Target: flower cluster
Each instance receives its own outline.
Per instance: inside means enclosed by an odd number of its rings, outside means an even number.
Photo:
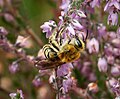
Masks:
[[[113,25],[117,25],[118,21],[118,15],[120,8],[120,4],[119,0],[108,0],[106,6],[105,4],[104,11],[105,11],[109,12],[108,21],[107,23]]]
[[[8,95],[12,98],[10,99],[24,99],[24,96],[22,90],[17,90],[17,92],[15,93],[11,93]]]

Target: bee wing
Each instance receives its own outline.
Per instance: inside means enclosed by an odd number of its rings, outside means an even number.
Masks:
[[[36,60],[34,63],[37,68],[41,70],[50,69],[55,68],[65,63],[62,62],[57,60],[58,61],[46,60],[48,59],[44,59],[42,60]]]

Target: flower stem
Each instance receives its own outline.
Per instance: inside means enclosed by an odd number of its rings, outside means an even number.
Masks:
[[[55,68],[55,87],[57,91],[56,95],[56,99],[60,99],[60,95],[59,86],[57,74],[57,69],[59,68]]]

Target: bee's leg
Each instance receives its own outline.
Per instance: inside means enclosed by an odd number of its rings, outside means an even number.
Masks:
[[[43,48],[44,54],[47,59],[52,59],[58,56],[57,55],[58,50],[55,49],[57,48],[55,48],[51,45],[50,44],[46,44]]]

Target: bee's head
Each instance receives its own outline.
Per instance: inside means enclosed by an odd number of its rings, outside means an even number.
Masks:
[[[82,39],[76,35],[75,36],[74,44],[76,48],[80,51],[83,51],[85,48],[86,40],[88,36],[88,29],[87,32],[86,37],[83,36],[83,33],[82,35],[83,39]]]
[[[77,37],[76,36],[74,43],[75,47],[80,51],[83,51],[85,48],[85,44],[83,40],[81,38]]]

